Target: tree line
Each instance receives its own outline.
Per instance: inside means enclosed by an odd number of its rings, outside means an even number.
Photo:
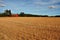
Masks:
[[[45,15],[39,15],[27,14],[23,13],[25,12],[20,12],[20,14],[18,14],[18,17],[60,17],[60,15],[51,16]],[[0,13],[0,17],[10,17],[14,14],[10,12],[12,11],[11,10],[6,10],[2,13]],[[15,13],[14,15],[16,15]]]

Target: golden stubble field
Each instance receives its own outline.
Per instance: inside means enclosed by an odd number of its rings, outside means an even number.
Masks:
[[[0,40],[60,40],[60,18],[56,17],[58,18],[52,17],[53,18],[49,17],[0,17]]]

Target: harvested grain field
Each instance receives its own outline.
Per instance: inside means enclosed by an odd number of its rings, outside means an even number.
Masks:
[[[60,18],[56,17],[58,18],[51,17],[53,18],[49,17],[0,17],[0,40],[60,40]]]

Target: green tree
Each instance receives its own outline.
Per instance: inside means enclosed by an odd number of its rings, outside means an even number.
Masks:
[[[24,12],[22,12],[21,11],[20,16],[24,16]]]
[[[4,15],[7,16],[11,16],[11,10],[5,10]]]

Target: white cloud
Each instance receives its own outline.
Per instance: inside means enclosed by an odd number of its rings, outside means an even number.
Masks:
[[[0,1],[0,7],[5,7],[6,6],[3,2],[5,1],[1,0]]]
[[[45,7],[51,9],[60,8],[60,5],[58,5],[56,3],[59,3],[60,1],[60,0],[42,0],[44,1],[40,0],[33,0],[33,4],[38,6],[39,7]],[[55,4],[56,4],[55,6],[54,4]]]
[[[5,4],[1,4],[0,2],[0,7],[5,7],[6,5]]]
[[[60,8],[60,6],[48,6],[49,10],[50,9]]]
[[[0,0],[0,3],[4,1]]]
[[[49,9],[53,9],[58,7],[57,6],[48,6]]]
[[[59,2],[60,2],[60,0],[49,0],[48,2],[46,1],[38,0],[34,0],[34,2],[33,3],[37,5],[46,5],[53,4]]]

